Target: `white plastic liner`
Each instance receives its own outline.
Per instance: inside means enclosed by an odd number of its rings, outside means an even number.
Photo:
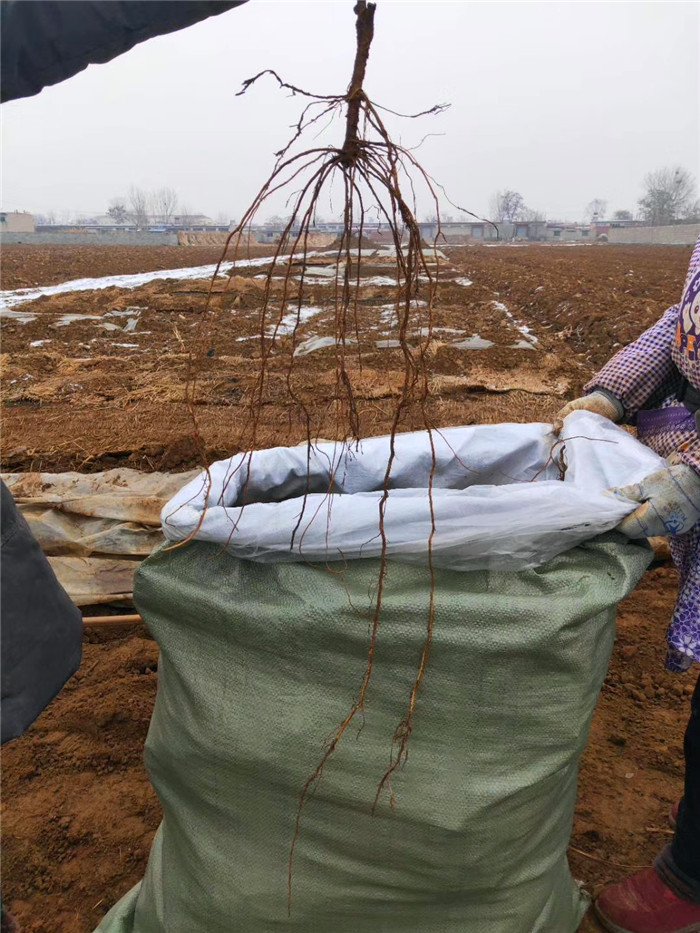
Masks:
[[[561,436],[566,439],[566,473],[563,482],[549,456],[554,439],[549,424],[507,424],[449,428],[432,434],[437,461],[432,494],[435,525],[432,548],[434,566],[457,570],[497,569],[522,570],[542,565],[561,552],[615,527],[637,504],[608,492],[609,487],[633,484],[666,463],[622,429],[602,417],[583,411],[568,416]],[[218,544],[240,558],[263,562],[330,561],[377,557],[382,551],[379,517],[384,475],[389,455],[389,437],[367,439],[356,449],[337,443],[264,450],[218,462],[175,495],[161,512],[164,536],[173,541],[190,537]],[[431,527],[429,484],[431,456],[428,432],[399,434],[383,517],[387,557],[406,562],[426,565]]]
[[[216,270],[216,263],[194,267],[188,267],[131,274],[113,275],[95,278],[87,278],[72,280],[55,285],[0,291],[0,317],[13,317],[22,324],[31,319],[18,317],[19,312],[12,314],[9,309],[40,297],[74,292],[99,290],[114,287],[125,289],[135,289],[156,280],[168,279],[179,280],[192,280],[212,278]],[[247,259],[238,259],[235,264],[235,270],[269,265],[272,261],[272,256]],[[302,254],[280,256],[276,265],[280,270],[288,263],[292,263],[303,258]],[[220,263],[219,275],[229,274],[234,266],[233,260]],[[308,251],[305,258],[321,256],[335,256],[336,252]]]

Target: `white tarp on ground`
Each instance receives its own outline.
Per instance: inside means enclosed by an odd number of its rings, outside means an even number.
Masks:
[[[550,455],[554,439],[547,424],[508,424],[450,428],[433,432],[436,462],[433,479],[432,503],[435,525],[432,546],[434,566],[457,570],[520,570],[540,566],[558,554],[616,526],[637,504],[608,492],[609,487],[631,484],[663,466],[664,461],[625,431],[597,415],[578,411],[567,418],[564,429],[566,470],[564,481]],[[162,511],[163,530],[170,540],[195,539],[219,543],[237,557],[263,562],[330,561],[377,557],[383,549],[379,518],[389,447],[388,437],[364,440],[357,450],[334,442],[315,444],[307,460],[306,447],[276,448],[236,456],[216,463],[177,493]],[[428,488],[432,465],[430,441],[427,431],[397,435],[389,495],[383,507],[387,557],[404,562],[426,564],[431,526],[431,499]]]
[[[9,309],[41,297],[73,292],[99,290],[113,287],[125,289],[134,289],[153,281],[165,279],[184,280],[207,279],[212,277],[216,270],[216,264],[209,265],[162,270],[134,274],[114,275],[96,278],[87,278],[68,281],[57,285],[0,291],[0,316],[15,316],[8,313]],[[269,265],[272,260],[271,256],[248,259],[238,259],[235,264],[235,270]],[[281,255],[276,266],[281,270],[287,261],[294,263],[303,258],[301,254],[295,254],[290,257]],[[231,260],[221,263],[220,270],[221,275],[227,274],[233,270],[234,264]],[[309,251],[305,258],[328,255],[336,256],[335,250],[329,253]]]
[[[177,474],[157,473],[148,474],[130,469],[115,469],[93,474],[63,473],[10,473],[1,475],[62,584],[75,603],[82,606],[131,599],[134,574],[141,560],[163,541],[159,516],[161,509],[182,485],[198,475],[198,471]]]

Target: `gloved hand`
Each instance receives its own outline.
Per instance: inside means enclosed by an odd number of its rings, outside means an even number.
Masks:
[[[553,434],[561,434],[564,419],[574,411],[583,410],[598,414],[616,423],[622,419],[624,412],[622,404],[602,392],[595,391],[590,394],[571,401],[558,412],[553,422]]]
[[[617,528],[631,539],[664,535],[678,535],[690,530],[700,518],[700,475],[688,465],[680,463],[668,467],[649,475],[638,484],[611,489],[614,494],[642,503],[636,510],[624,519]]]

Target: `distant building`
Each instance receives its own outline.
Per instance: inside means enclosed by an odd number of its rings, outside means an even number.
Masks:
[[[525,240],[538,242],[546,239],[546,231],[547,225],[544,220],[533,220],[531,221],[518,221],[514,223],[513,238],[517,240]]]
[[[418,222],[421,235],[426,242],[432,242],[437,238],[441,241],[451,243],[494,241],[504,238],[503,233],[497,228],[505,225],[497,225],[484,221],[447,221],[439,223],[436,221]],[[513,225],[510,224],[507,238],[511,239]]]
[[[175,215],[168,221],[168,225],[173,225],[177,227],[184,228],[189,226],[194,227],[207,227],[214,226],[214,221],[208,216],[201,214],[185,214],[181,215]]]
[[[118,223],[108,215],[100,215],[88,220],[79,220],[66,224],[36,224],[36,231],[43,233],[56,233],[77,232],[89,234],[109,233],[117,235],[121,232],[129,233],[133,232],[156,233],[156,234],[186,232],[228,232],[229,224],[216,224],[205,215],[176,215],[166,221],[158,215],[150,215],[145,218],[143,224],[139,225],[130,213],[123,223]]]
[[[0,211],[0,233],[6,232],[11,233],[23,233],[34,232],[35,229],[34,218],[32,214],[27,212],[9,211]]]
[[[588,241],[592,242],[595,238],[594,231],[591,225],[586,225],[570,223],[554,223],[546,223],[545,234],[545,240],[552,242],[567,242]]]
[[[433,242],[436,236],[442,241],[450,243],[508,242],[514,240],[542,241],[546,239],[546,223],[542,220],[510,222],[492,222],[485,220],[452,222],[451,221],[441,222],[439,226],[436,221],[419,223],[421,234],[426,242]]]

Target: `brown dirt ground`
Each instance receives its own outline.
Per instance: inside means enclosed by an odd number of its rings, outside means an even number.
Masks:
[[[25,736],[3,749],[3,882],[5,897],[29,933],[86,933],[142,874],[159,812],[140,759],[155,692],[157,647],[139,628],[87,634],[83,668]],[[35,322],[3,324],[3,462],[6,469],[101,469],[126,462],[144,468],[185,469],[197,460],[189,418],[181,402],[187,352],[202,305],[205,283],[170,281],[135,290],[57,296],[20,307],[37,315]],[[678,297],[690,251],[678,248],[570,247],[450,248],[450,259],[473,286],[442,285],[435,323],[493,340],[494,348],[464,351],[450,345],[457,335],[438,334],[429,351],[433,379],[429,413],[437,424],[550,418],[565,396],[575,393],[613,348],[635,336]],[[675,571],[667,564],[650,569],[635,593],[620,607],[617,643],[583,760],[571,855],[572,869],[593,893],[637,866],[647,865],[670,836],[665,814],[681,792],[682,739],[693,678],[667,674],[662,666],[664,629],[674,601]],[[254,334],[260,299],[257,281],[243,275],[214,301],[219,309],[206,342],[210,350],[198,384],[196,409],[207,457],[230,453],[246,439],[245,406],[253,387],[260,342],[236,339]],[[360,316],[364,370],[351,372],[364,433],[384,432],[397,389],[400,358],[396,350],[376,348],[375,339],[387,331],[370,308],[387,300],[386,289],[366,288]],[[144,261],[126,269],[117,250],[38,262],[35,248],[13,246],[14,285],[45,284],[79,276],[157,268],[156,250],[142,250]],[[298,358],[298,390],[314,412],[313,430],[330,437],[338,426],[332,411],[336,383],[332,349]],[[293,443],[305,435],[300,423],[288,414],[284,361],[274,365],[258,436],[261,443]],[[129,320],[117,315],[55,327],[63,313],[105,314],[140,307],[136,329],[125,333],[96,326]],[[326,290],[319,286],[309,303],[326,309],[304,325],[300,339],[331,332]],[[501,302],[540,339],[536,350],[513,348],[514,326],[492,302]],[[195,266],[217,258],[209,255],[181,263]],[[161,268],[176,267],[168,247]],[[599,930],[587,916],[580,931]],[[403,427],[420,424],[414,414]]]
[[[106,275],[137,273],[165,269],[198,266],[217,262],[222,252],[222,246],[188,247],[166,246],[152,247],[130,246],[101,246],[89,247],[13,244],[3,244],[0,280],[2,289],[17,289],[43,285],[53,285],[69,280]],[[269,250],[265,247],[251,245],[250,254],[254,256],[265,255]]]

